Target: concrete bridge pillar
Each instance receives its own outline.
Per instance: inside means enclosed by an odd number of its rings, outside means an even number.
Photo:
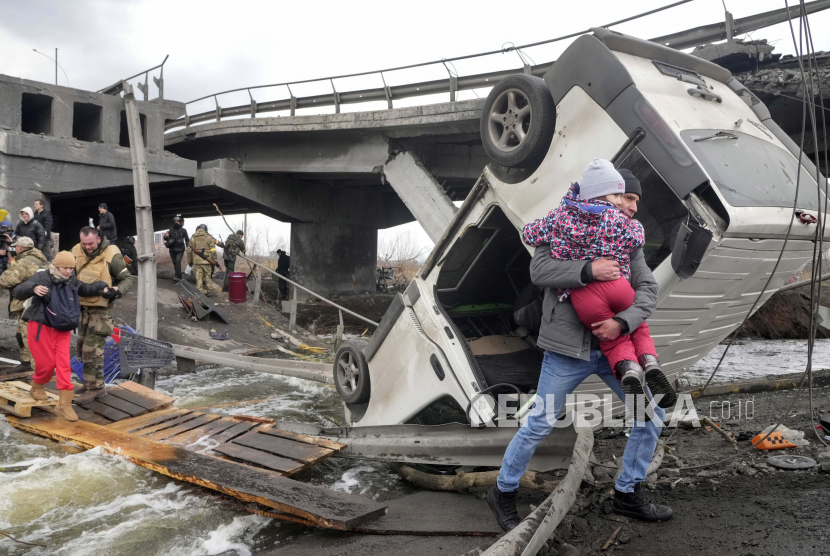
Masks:
[[[322,296],[337,293],[375,292],[377,249],[377,229],[345,224],[331,223],[291,223],[290,252],[291,261],[290,278]],[[297,292],[300,298],[304,297],[303,292]]]
[[[452,220],[457,210],[442,187],[416,156],[409,152],[401,152],[390,158],[384,165],[382,172],[385,178],[424,229],[435,244],[440,239]]]

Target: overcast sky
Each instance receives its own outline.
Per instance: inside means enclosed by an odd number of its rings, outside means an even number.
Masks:
[[[36,49],[53,57],[55,47],[59,48],[59,61],[69,78],[60,73],[59,84],[94,91],[160,63],[169,54],[165,70],[165,98],[183,101],[234,88],[361,72],[498,49],[506,43],[526,44],[597,26],[671,3],[671,0],[642,0],[635,2],[604,0],[513,2],[484,0],[396,2],[368,0],[296,2],[241,0],[228,1],[126,0],[0,0],[0,73],[53,83],[54,64],[32,50]],[[614,27],[618,31],[644,38],[650,38],[724,20],[722,0],[697,0],[667,11]],[[456,62],[455,69],[461,75],[519,66],[516,52]],[[726,5],[736,19],[785,6],[783,0],[726,0]],[[442,66],[386,73],[388,85],[447,77]],[[810,16],[816,50],[830,50],[830,10]],[[794,52],[786,23],[752,33],[755,38],[765,38],[776,44],[776,52]],[[525,50],[536,64],[556,59],[570,40]],[[339,90],[381,86],[378,76],[334,81]],[[249,217],[249,224],[273,226],[275,235],[289,236],[288,226],[260,215]],[[328,82],[292,87],[296,96],[330,92]],[[260,101],[287,98],[285,87],[255,91],[254,98]],[[219,98],[223,106],[247,103],[247,92]],[[432,245],[416,222],[403,228],[417,231],[420,243]],[[192,113],[212,108],[212,99],[192,107]],[[222,223],[219,219],[204,219],[213,230]],[[349,105],[343,111],[366,110],[366,105]],[[463,91],[459,99],[474,98],[472,92]],[[445,94],[426,102],[448,101]],[[423,103],[424,99],[409,99],[408,104]],[[187,228],[195,228],[196,222],[187,222]]]

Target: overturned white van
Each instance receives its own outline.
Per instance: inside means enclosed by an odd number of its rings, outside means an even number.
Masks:
[[[492,160],[406,292],[396,296],[368,345],[347,344],[338,351],[333,374],[351,426],[487,422],[493,417],[482,393],[497,384],[511,384],[513,391],[530,392],[536,387],[543,355],[512,317],[517,296],[528,286],[531,252],[520,240],[521,227],[554,208],[590,159],[604,158],[630,170],[641,180],[644,194],[636,216],[646,228],[645,257],[659,284],[658,309],[648,321],[665,372],[672,381],[712,349],[740,324],[769,278],[787,237],[784,253],[762,302],[811,260],[816,232],[815,216],[824,196],[817,185],[815,166],[804,156],[800,165],[798,148],[772,120],[766,107],[722,67],[670,48],[601,28],[574,41],[542,79],[525,75],[510,76],[495,86],[485,105],[481,123],[482,141]],[[602,393],[606,386],[596,376],[582,383],[578,391]],[[622,411],[622,401],[615,400],[613,412]]]

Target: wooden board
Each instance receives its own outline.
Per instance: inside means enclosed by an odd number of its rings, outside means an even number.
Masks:
[[[333,491],[327,488],[302,483],[282,476],[276,472],[248,467],[182,449],[83,421],[71,422],[46,416],[27,419],[8,417],[9,424],[21,430],[60,441],[71,441],[87,448],[101,446],[104,451],[118,454],[139,465],[179,480],[209,488],[248,502],[254,502],[309,521],[319,526],[343,530],[353,529],[362,523],[386,514],[386,506],[366,498]]]
[[[120,386],[115,388],[111,388],[107,390],[108,396],[113,396],[142,407],[150,411],[156,411],[161,405],[158,400],[143,396]]]
[[[129,414],[104,404],[94,399],[92,402],[82,405],[83,408],[99,414],[112,421],[120,421],[131,417]]]
[[[205,436],[212,436],[220,433],[237,424],[237,421],[229,417],[223,417],[208,424],[163,440],[163,442],[178,446],[185,447],[195,442]]]
[[[298,472],[307,466],[304,463],[281,457],[247,447],[231,443],[227,443],[213,448],[213,451],[221,453],[235,459],[256,464],[279,472],[286,475]]]
[[[144,428],[135,433],[140,436],[144,436],[152,434],[157,431],[172,427],[204,415],[199,412],[189,412],[177,418],[170,420],[166,420],[152,426]]]
[[[187,431],[200,427],[216,420],[220,419],[221,415],[203,415],[179,425],[161,430],[149,435],[143,436],[148,439],[151,440],[161,441]]]
[[[80,406],[73,406],[73,408],[80,419],[84,421],[90,422],[101,425],[108,425],[114,422],[90,410],[84,408]]]
[[[50,408],[56,406],[58,396],[47,392],[48,401],[38,401],[33,399],[29,393],[31,386],[27,384],[17,381],[0,382],[0,406],[6,411],[21,417],[27,417],[31,416],[31,411],[33,407]]]
[[[248,434],[236,439],[232,440],[231,443],[290,459],[307,463],[311,463],[323,458],[330,456],[334,451],[328,448],[323,448],[312,444],[308,444],[275,436],[259,433]]]
[[[257,423],[243,422],[237,422],[235,425],[212,437],[218,442],[222,443],[226,442],[243,434],[257,426]]]
[[[125,381],[119,385],[119,388],[135,393],[145,398],[156,402],[157,406],[152,409],[156,410],[171,407],[176,399],[141,385],[132,381]]]
[[[176,409],[166,409],[160,411],[147,414],[143,416],[123,421],[109,425],[113,429],[131,433],[150,426],[188,414],[191,411]]]
[[[134,417],[142,415],[148,412],[146,408],[120,398],[114,395],[107,393],[107,395],[96,398],[95,401],[128,414],[130,417]],[[112,390],[117,390],[117,388],[113,388]]]

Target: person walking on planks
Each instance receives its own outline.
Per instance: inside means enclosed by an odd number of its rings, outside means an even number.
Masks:
[[[98,208],[100,216],[97,228],[100,230],[104,237],[108,239],[110,243],[114,245],[117,239],[117,229],[113,213],[108,212],[108,207],[106,203],[101,203]]]
[[[226,271],[222,289],[223,292],[227,292],[229,288],[229,273],[234,272],[236,258],[241,253],[246,253],[246,247],[243,239],[244,235],[243,230],[237,230],[236,234],[230,234],[226,240],[224,246],[223,258],[225,262]]]
[[[133,279],[118,248],[110,243],[96,228],[85,227],[80,230],[80,242],[72,248],[71,253],[76,259],[76,274],[81,283],[90,284],[101,280],[109,286],[108,290],[97,296],[85,297],[80,301],[81,309],[80,323],[78,327],[78,351],[83,361],[83,376],[85,384],[75,393],[77,403],[86,403],[104,394],[105,383],[103,354],[106,337],[113,333],[112,312],[111,306],[114,299],[127,295],[132,287]]]
[[[503,530],[514,529],[521,521],[516,509],[516,496],[521,478],[538,445],[552,430],[565,405],[566,399],[586,377],[596,373],[620,399],[626,399],[623,390],[600,347],[600,342],[610,342],[637,329],[656,309],[658,285],[646,263],[641,247],[629,253],[630,283],[635,292],[633,304],[627,309],[600,323],[591,331],[581,323],[570,297],[561,300],[558,291],[581,288],[594,281],[609,282],[620,278],[620,264],[614,259],[580,260],[553,259],[550,244],[536,246],[530,266],[532,283],[545,291],[537,346],[546,349],[537,391],[537,403],[553,401],[540,411],[532,411],[526,424],[519,429],[507,448],[496,484],[487,494],[487,502]],[[671,518],[673,513],[670,507],[651,503],[643,496],[642,485],[661,433],[665,410],[656,405],[652,420],[635,422],[624,452],[622,472],[616,482],[612,508],[615,513],[648,521],[659,521]],[[624,192],[642,194],[639,180],[627,171],[619,170],[624,176]],[[637,201],[628,200],[619,207],[630,218],[637,212]]]
[[[26,236],[21,236],[10,246],[16,249],[16,256],[9,268],[0,275],[0,286],[10,290],[30,279],[37,271],[47,267],[48,262],[42,252],[35,248],[32,239]],[[10,296],[9,313],[10,317],[18,319],[16,333],[16,337],[20,350],[20,365],[10,369],[8,373],[28,372],[32,370],[33,358],[28,346],[25,323],[22,319],[24,311],[24,303]]]
[[[42,199],[34,200],[34,207],[35,213],[33,219],[40,223],[44,230],[44,242],[41,250],[47,260],[51,261],[53,257],[52,252],[52,238],[51,236],[53,224],[53,219],[51,211],[46,210]]]
[[[80,282],[75,276],[76,257],[66,251],[60,251],[47,269],[36,272],[33,276],[12,291],[16,301],[23,301],[31,298],[32,302],[23,315],[23,320],[27,322],[27,333],[34,360],[35,368],[30,394],[36,401],[47,401],[48,397],[44,388],[56,373],[56,383],[59,394],[59,401],[56,412],[70,421],[77,421],[78,417],[72,407],[74,386],[71,382],[70,349],[71,331],[79,325],[81,310],[79,296],[98,296],[109,291],[107,282],[100,280],[89,284]]]
[[[180,215],[176,215],[173,220],[173,227],[166,232],[163,238],[173,263],[175,276],[175,281],[181,281],[183,277],[182,274],[181,263],[190,240],[187,232],[183,225],[183,217]]]
[[[284,251],[279,248],[276,252],[278,255],[277,272],[280,276],[289,277],[290,267],[290,256]],[[281,299],[288,299],[288,284],[285,280],[279,279],[279,288]]]
[[[216,250],[217,240],[210,235],[205,224],[200,224],[197,228],[189,242],[188,255],[188,261],[194,271],[196,280],[197,288],[200,292],[209,297],[213,296],[214,289],[211,278],[212,270],[216,264]]]

